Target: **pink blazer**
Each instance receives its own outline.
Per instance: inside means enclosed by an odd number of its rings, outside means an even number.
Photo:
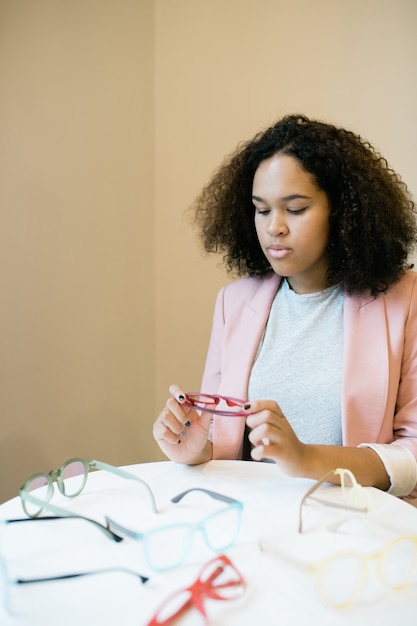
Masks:
[[[355,446],[361,443],[392,443],[409,448],[417,459],[417,272],[410,271],[386,293],[378,298],[370,296],[345,296],[344,309],[344,349],[342,395],[342,429],[344,445]],[[201,390],[246,399],[250,370],[281,278],[272,273],[263,278],[244,278],[228,284],[220,290],[216,303],[211,336]],[[244,427],[244,419],[215,416],[213,422],[213,459],[241,459]]]

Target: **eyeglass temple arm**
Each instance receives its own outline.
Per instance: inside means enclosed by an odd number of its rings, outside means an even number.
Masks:
[[[121,477],[127,479],[133,480],[141,483],[146,489],[150,499],[153,512],[158,514],[158,510],[153,492],[147,482],[135,475],[122,469],[100,461],[95,460],[91,460],[90,465],[98,469],[105,470]]]
[[[405,528],[398,524],[393,524],[377,515],[374,515],[372,508],[363,507],[362,509],[352,507],[352,509],[355,513],[360,512],[368,513],[369,514],[359,519],[372,531],[375,532],[379,530],[384,529],[393,532],[397,534],[401,533],[405,535],[414,533],[416,529]],[[329,531],[334,532],[338,530],[342,526],[357,516],[348,515],[340,519],[327,523],[326,527]]]
[[[45,516],[33,518],[22,518],[6,519],[0,523],[9,524],[24,522],[48,521],[57,520],[80,519],[89,522],[93,524],[107,535],[110,535],[114,541],[119,542],[124,539],[118,535],[110,530],[99,522],[93,519],[83,516],[76,514],[69,515],[55,515]]]
[[[336,475],[340,477],[340,485],[343,490],[344,480],[344,474],[348,475],[352,484],[352,489],[356,489],[361,486],[357,483],[356,478],[350,470],[343,468],[336,468],[335,470],[331,470],[315,483],[304,495],[300,503],[299,510],[299,519],[298,532],[302,534],[302,508],[308,498],[315,500],[326,506],[359,512],[367,513],[369,509],[366,507],[357,507],[347,504],[327,501],[312,495],[323,483],[328,482],[329,477]]]
[[[34,579],[17,579],[10,581],[14,584],[26,584],[33,583],[48,582],[56,580],[62,580],[69,579],[91,575],[116,572],[125,573],[130,574],[140,579],[142,583],[145,583],[150,579],[132,570],[125,568],[116,568],[106,568],[101,570],[67,574],[60,575],[47,577],[43,577]]]
[[[309,564],[299,560],[291,554],[282,552],[276,545],[275,542],[271,541],[267,539],[261,539],[259,546],[261,551],[287,563],[300,571],[309,572],[312,570],[312,566]]]
[[[367,513],[369,510],[367,506],[358,506],[347,504],[342,503],[334,501],[334,502],[326,500],[317,496],[309,495],[309,498],[318,502],[323,505],[328,507],[357,512]]]
[[[141,533],[134,531],[115,521],[107,516],[105,517],[107,528],[110,532],[114,530],[121,533],[121,534],[131,538],[139,540],[143,539],[144,535]]]
[[[302,518],[302,508],[308,498],[309,498],[318,502],[324,506],[341,510],[350,511],[357,513],[368,513],[369,509],[366,507],[358,507],[352,506],[348,504],[344,504],[337,502],[333,502],[310,495],[304,497],[300,504],[299,511],[299,516],[298,533],[303,533]],[[352,517],[346,518],[341,520],[327,524],[326,526],[328,530],[335,531],[347,521]]]
[[[202,488],[191,488],[175,496],[171,500],[172,503],[178,503],[185,496],[191,492],[195,491],[199,491],[204,493],[215,499],[225,502],[229,504],[233,504],[235,503],[242,504],[237,500],[216,492]]]
[[[303,501],[318,489],[323,483],[332,481],[327,480],[336,475],[340,477],[340,482],[332,484],[340,484],[342,487],[343,479],[343,475],[345,474],[349,475],[353,487],[357,486],[357,482],[353,474],[350,470],[342,468],[337,468],[328,472],[314,483],[307,492],[303,495]]]
[[[92,523],[108,537],[118,543],[124,539],[96,520],[72,512],[61,508],[37,498],[31,494],[30,494],[20,489],[20,495],[21,499],[29,502],[43,509],[46,509],[56,515],[54,517],[50,516],[30,518],[26,518],[21,521],[29,521],[57,519],[65,519],[74,518],[83,520]],[[12,522],[15,520],[8,520],[8,522]]]

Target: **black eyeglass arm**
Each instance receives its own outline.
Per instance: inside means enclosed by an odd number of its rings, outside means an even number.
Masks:
[[[17,579],[12,582],[18,584],[27,584],[34,583],[49,582],[57,580],[63,580],[81,577],[91,575],[116,572],[125,573],[130,574],[140,579],[142,583],[145,583],[150,579],[132,570],[124,568],[106,568],[108,569],[78,573],[65,574],[61,575],[47,577],[43,577],[34,579]]]
[[[175,496],[171,500],[172,503],[178,503],[185,496],[191,492],[195,491],[199,491],[204,493],[215,499],[225,502],[229,504],[238,503],[239,501],[214,491],[209,490],[202,488],[191,488]]]
[[[92,523],[108,537],[116,542],[120,542],[123,541],[123,537],[120,536],[112,530],[99,522],[93,519],[78,515],[72,514],[67,516],[45,516],[33,518],[24,518],[8,519],[3,522],[7,524],[25,522],[31,522],[46,521],[67,519],[80,519]]]

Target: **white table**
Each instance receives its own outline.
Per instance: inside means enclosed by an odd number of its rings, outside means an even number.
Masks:
[[[169,501],[176,494],[190,487],[208,488],[242,501],[244,505],[242,528],[237,543],[226,553],[247,580],[248,589],[244,597],[228,602],[206,601],[207,612],[212,626],[279,625],[361,626],[386,625],[417,626],[417,576],[409,588],[400,592],[388,590],[379,583],[374,567],[370,568],[368,586],[358,602],[347,609],[335,610],[325,606],[317,599],[312,576],[261,550],[259,545],[268,540],[302,560],[314,562],[328,554],[345,548],[371,551],[383,545],[392,531],[373,532],[359,520],[349,523],[344,531],[330,532],[325,525],[341,512],[319,505],[306,508],[306,530],[301,536],[297,531],[299,501],[314,481],[285,477],[274,464],[230,461],[214,461],[198,466],[178,465],[167,461],[129,466],[125,468],[148,482],[154,493],[160,513],[152,513],[145,493],[132,481],[126,481],[102,471],[90,473],[84,493],[71,501],[56,491],[52,503],[103,522],[105,514],[133,529],[142,531],[155,525],[166,525],[179,519],[200,519],[217,505],[211,501],[189,499],[175,505]],[[139,542],[127,539],[119,543],[112,542],[93,526],[82,521],[71,520],[14,524],[1,527],[1,552],[6,558],[11,576],[26,578],[98,569],[102,567],[123,566],[151,576],[146,586],[124,573],[110,573],[69,580],[26,585],[14,585],[9,589],[13,613],[9,615],[0,607],[0,625],[5,626],[97,626],[140,626],[146,623],[164,598],[176,590],[193,582],[203,563],[214,556],[197,535],[189,561],[181,568],[164,573],[153,573],[147,568]],[[385,493],[369,488],[374,510],[374,516],[393,526],[417,535],[417,509],[406,503]],[[0,505],[0,519],[24,517],[19,497]],[[195,613],[191,612],[179,620],[179,624],[196,626],[200,623]],[[341,495],[339,488],[328,486],[329,497]]]

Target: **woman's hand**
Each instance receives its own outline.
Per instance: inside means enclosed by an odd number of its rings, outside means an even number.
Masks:
[[[356,447],[308,444],[300,442],[279,406],[275,401],[253,401],[247,410],[250,414],[246,419],[248,427],[252,429],[249,435],[250,442],[255,446],[251,453],[254,460],[271,459],[288,475],[316,479],[339,467],[350,469],[360,484],[366,486],[373,486],[386,491],[390,485],[390,480],[384,465],[378,454],[368,447]],[[339,483],[339,479],[335,478],[331,482]]]
[[[306,461],[307,446],[300,442],[279,406],[275,401],[252,401],[248,410],[251,414],[246,419],[248,427],[252,429],[249,435],[250,442],[255,446],[252,450],[251,455],[254,460],[269,459],[274,460],[286,474],[293,476],[303,476],[306,469],[305,465]]]
[[[153,435],[159,446],[168,458],[178,463],[195,464],[206,462],[212,458],[212,445],[208,438],[211,416],[206,413],[199,414],[194,408],[182,405],[185,399],[185,392],[177,385],[171,385],[169,389],[171,396],[167,401],[164,408],[153,425]]]

